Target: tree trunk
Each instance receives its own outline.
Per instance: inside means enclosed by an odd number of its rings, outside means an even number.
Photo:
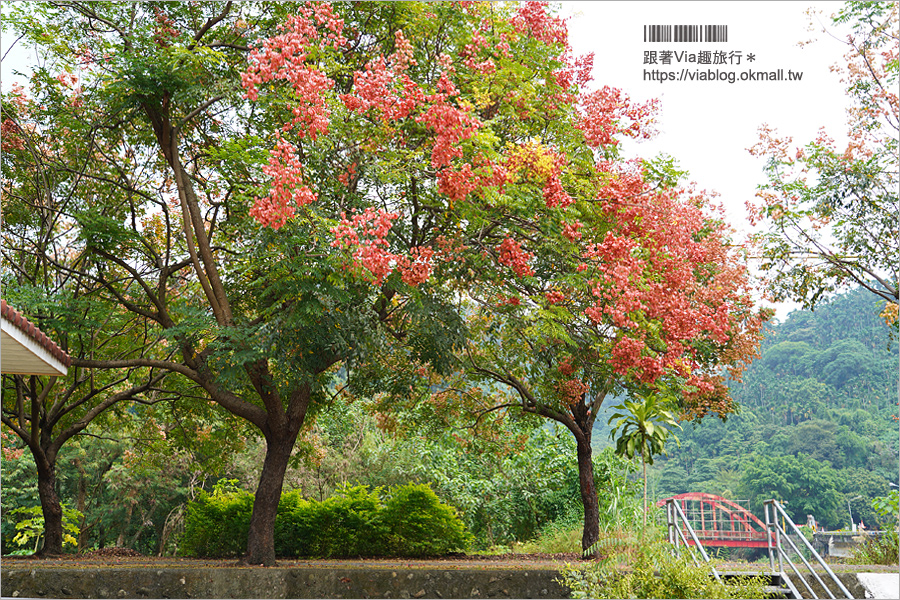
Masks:
[[[134,503],[129,503],[126,509],[126,514],[125,519],[122,524],[120,531],[115,544],[115,547],[124,547],[126,533],[131,521],[133,513],[134,507]]]
[[[42,556],[62,555],[63,531],[62,520],[63,514],[62,507],[56,489],[55,463],[47,459],[36,458],[38,477],[38,489],[44,520],[44,542],[43,547],[35,553]]]
[[[641,457],[642,461],[643,475],[643,526],[642,535],[647,526],[647,474],[646,467],[647,469],[647,463],[645,459],[643,446],[642,445]]]
[[[274,526],[288,462],[299,431],[299,426],[296,431],[289,432],[279,436],[273,435],[268,436],[266,455],[254,501],[248,536],[247,553],[241,562],[252,565],[273,566],[275,562],[274,535]]]
[[[586,442],[579,440],[577,444],[577,453],[581,498],[584,510],[584,524],[582,540],[582,550],[585,551],[595,545],[599,539],[599,504],[595,485],[592,460],[592,450],[589,435]],[[593,554],[597,554],[596,548]]]

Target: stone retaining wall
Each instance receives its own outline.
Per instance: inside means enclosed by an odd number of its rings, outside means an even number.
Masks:
[[[0,593],[4,597],[61,598],[569,598],[569,590],[553,580],[560,574],[555,570],[503,569],[478,570],[442,569],[422,569],[272,568],[219,567],[215,568],[128,568],[104,567],[29,568],[25,564],[3,569]]]
[[[52,566],[33,566],[16,561],[12,566],[3,565],[0,595],[6,598],[287,598],[569,598],[569,590],[555,581],[559,574],[558,570],[522,567],[492,568],[487,569],[445,568],[283,567],[264,568],[244,567],[169,567],[139,566],[121,567],[88,565]],[[855,598],[900,598],[900,577],[895,573],[874,573],[870,574],[838,573],[839,577]],[[828,596],[815,582],[813,587],[819,597]],[[792,577],[797,588],[803,585]],[[869,579],[861,583],[864,574]]]

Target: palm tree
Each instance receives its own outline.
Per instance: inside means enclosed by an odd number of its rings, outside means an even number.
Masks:
[[[616,454],[633,459],[636,453],[640,453],[643,469],[643,506],[644,512],[643,525],[646,530],[647,510],[647,481],[646,468],[648,463],[652,465],[654,455],[665,454],[665,445],[671,432],[669,427],[680,428],[673,413],[665,409],[657,394],[650,394],[639,402],[626,400],[621,404],[612,407],[618,411],[610,417],[608,424],[616,423],[610,433],[610,438],[618,437],[616,441]],[[678,437],[672,436],[678,444]]]

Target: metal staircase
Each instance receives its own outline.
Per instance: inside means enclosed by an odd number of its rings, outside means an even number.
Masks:
[[[666,501],[666,512],[668,539],[677,552],[687,551],[695,564],[701,567],[701,560],[710,568],[712,576],[727,584],[729,580],[743,576],[755,576],[767,579],[766,591],[773,597],[790,598],[823,598],[818,594],[824,592],[831,600],[839,597],[853,599],[852,595],[806,539],[776,500],[765,501],[765,518],[770,568],[769,572],[719,572],[711,562],[687,517],[673,498]],[[793,539],[788,530],[801,542],[809,557],[817,562],[840,596],[835,596],[831,588],[815,570]],[[808,572],[801,571],[796,564],[793,557],[798,558]],[[802,593],[794,583],[795,579],[802,584]],[[790,577],[785,570],[785,562],[792,572]]]
[[[784,563],[786,562],[809,595],[804,597],[820,599],[818,592],[824,591],[828,598],[834,599],[838,597],[852,599],[853,596],[789,517],[779,502],[773,499],[765,502],[765,519],[769,544],[768,548],[771,571],[776,571],[776,556],[778,565],[778,572],[785,575]],[[788,530],[792,533],[794,538],[800,541],[811,559],[815,560],[827,576],[834,589],[841,595],[837,596],[813,567],[793,539]],[[809,573],[801,573],[791,556],[792,552],[807,569]],[[814,590],[813,581],[817,582],[819,587]]]

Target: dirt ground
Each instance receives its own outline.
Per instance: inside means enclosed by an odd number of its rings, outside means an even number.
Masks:
[[[495,555],[476,555],[458,554],[442,557],[418,559],[378,558],[338,559],[279,559],[276,566],[282,568],[312,568],[335,567],[369,569],[436,569],[458,569],[462,570],[481,569],[558,569],[566,565],[587,565],[592,561],[584,559],[577,553],[545,554],[541,553],[527,554],[516,553]],[[32,567],[96,566],[123,567],[241,567],[236,559],[204,559],[144,556],[132,550],[120,548],[106,548],[80,554],[70,554],[49,558],[21,557],[2,557],[2,565],[8,567],[26,562]],[[837,563],[828,563],[834,572],[850,572],[897,573],[898,565],[857,565]],[[769,561],[752,563],[742,562],[716,562],[720,571],[769,571]]]
[[[284,558],[277,561],[277,568],[303,568],[334,567],[384,569],[407,568],[480,569],[503,568],[557,569],[567,564],[588,563],[578,553],[548,554],[532,554],[473,555],[459,554],[430,558],[387,558],[309,559]],[[240,567],[237,559],[208,559],[144,556],[130,549],[116,548],[107,548],[80,554],[66,554],[55,557],[12,556],[1,558],[5,567],[16,563],[26,562],[31,566],[105,566],[126,567],[133,566],[162,567],[166,566],[229,567]]]

